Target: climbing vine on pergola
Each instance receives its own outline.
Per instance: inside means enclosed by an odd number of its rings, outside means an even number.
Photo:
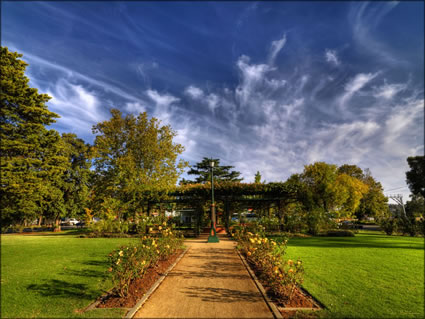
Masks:
[[[280,214],[284,204],[296,201],[298,194],[298,190],[287,183],[276,183],[278,182],[264,184],[260,183],[221,182],[214,182],[214,194],[217,201],[221,201],[224,205],[224,211],[225,223],[227,227],[230,220],[230,207],[232,203],[247,203],[251,204],[260,203],[264,205],[270,205],[275,204]],[[189,205],[197,210],[199,222],[199,217],[203,212],[202,204],[208,202],[211,198],[211,183],[203,184],[189,184],[177,186],[166,195],[168,196],[159,202],[176,203],[181,203]]]

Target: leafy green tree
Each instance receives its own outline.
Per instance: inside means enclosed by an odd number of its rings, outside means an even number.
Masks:
[[[425,161],[424,156],[416,156],[414,157],[408,157],[407,159],[410,169],[406,174],[406,181],[412,193],[416,195],[420,194],[423,197],[425,197]]]
[[[262,177],[259,171],[257,171],[257,173],[255,175],[255,181],[253,182],[257,183],[261,183],[261,179]]]
[[[362,169],[355,165],[343,164],[338,169],[338,174],[345,174],[354,178],[356,178],[360,180],[363,180],[365,175]]]
[[[371,175],[369,171],[364,177],[363,181],[368,187],[368,191],[364,195],[355,213],[358,219],[362,219],[366,217],[366,216],[373,217],[378,220],[387,218],[390,214],[388,206],[388,198],[384,195],[383,190],[381,183],[376,181]]]
[[[28,64],[21,60],[22,55],[15,52],[11,52],[5,47],[1,47],[0,68],[0,81],[1,85],[0,98],[1,105],[0,112],[1,164],[1,213],[3,226],[13,223],[19,223],[31,220],[39,216],[43,207],[39,204],[44,202],[44,197],[50,184],[45,182],[47,177],[55,173],[57,168],[55,148],[52,144],[57,143],[56,132],[44,127],[54,122],[58,115],[48,110],[46,103],[50,98],[47,94],[39,94],[38,89],[29,87],[29,80],[25,75],[25,70]],[[47,160],[46,153],[51,154],[53,150],[53,158]]]
[[[90,169],[92,164],[91,160],[92,154],[92,147],[74,134],[70,133],[62,133],[62,139],[64,146],[63,153],[69,163],[67,170],[63,173],[63,193],[66,209],[69,217],[75,217],[80,215],[84,215],[84,208],[86,208],[91,185],[90,182],[92,173]]]
[[[120,111],[116,109],[111,109],[112,119],[99,123],[93,127],[93,133],[97,134],[94,145],[94,163],[96,172],[95,185],[95,196],[102,201],[111,198],[115,200],[113,207],[122,207],[116,212],[119,217],[127,211],[133,215],[144,208],[150,201],[159,199],[176,184],[178,178],[188,164],[182,160],[177,161],[178,155],[182,153],[185,147],[172,141],[176,134],[169,126],[161,126],[159,120],[153,117],[149,119],[146,112],[140,113],[137,117],[130,115],[123,117]],[[117,206],[116,201],[122,203]]]
[[[338,194],[339,198],[338,199],[341,204],[339,208],[339,216],[343,215],[346,217],[351,217],[355,212],[359,206],[361,201],[364,196],[368,191],[369,187],[362,180],[352,176],[343,173],[338,175],[336,179],[335,186],[339,190]]]
[[[182,180],[180,184],[187,184],[206,183],[211,181],[211,171],[210,162],[213,161],[214,163],[214,173],[213,171],[215,181],[228,181],[239,182],[244,179],[239,177],[241,173],[236,171],[230,171],[235,166],[220,166],[220,159],[211,159],[204,157],[202,161],[193,166],[188,172],[188,175],[193,175],[197,176],[194,181],[186,180]]]
[[[424,217],[425,215],[425,204],[424,197],[420,195],[416,195],[412,194],[410,199],[405,205],[406,212],[407,216],[418,217]]]

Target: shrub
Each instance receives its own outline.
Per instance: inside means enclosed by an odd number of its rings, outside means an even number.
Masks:
[[[354,237],[355,235],[352,231],[348,230],[330,230],[323,234],[323,236],[332,237]]]
[[[112,274],[112,279],[115,285],[115,292],[121,297],[127,296],[130,283],[136,278],[141,278],[149,267],[156,264],[160,259],[165,259],[182,246],[182,236],[170,227],[168,227],[166,222],[160,225],[156,225],[152,230],[156,237],[150,236],[143,236],[138,243],[120,247],[109,254],[110,266],[109,270]]]
[[[273,293],[285,301],[291,300],[293,296],[296,287],[302,284],[304,272],[303,266],[300,260],[295,261],[291,260],[284,260],[287,240],[278,245],[275,241],[269,239],[259,234],[254,234],[244,229],[235,232],[234,236],[238,241],[238,248],[247,259],[260,273],[260,278],[264,280]]]
[[[388,235],[391,235],[396,232],[398,227],[397,222],[398,221],[394,218],[390,218],[392,219],[384,219],[380,221],[380,226],[384,232]]]

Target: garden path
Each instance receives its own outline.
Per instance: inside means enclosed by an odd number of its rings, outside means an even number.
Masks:
[[[234,248],[236,243],[219,233],[220,243],[206,243],[208,234],[201,235],[198,239],[184,241],[189,248],[185,255],[168,275],[158,288],[135,315],[134,318],[274,318],[263,298]]]

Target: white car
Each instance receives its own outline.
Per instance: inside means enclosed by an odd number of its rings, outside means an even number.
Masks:
[[[65,219],[65,224],[73,226],[77,225],[80,222],[77,219],[73,218],[69,218]]]

